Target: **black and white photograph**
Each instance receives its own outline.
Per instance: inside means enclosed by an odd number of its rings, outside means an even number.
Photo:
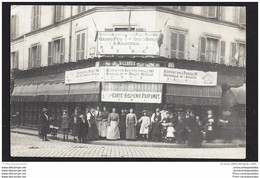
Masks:
[[[246,118],[246,74],[247,52],[246,23],[247,7],[238,5],[231,6],[197,5],[172,6],[163,4],[149,5],[98,5],[90,4],[68,5],[62,4],[28,4],[12,5],[10,11],[10,157],[50,158],[118,158],[123,159],[135,158],[210,159],[245,159],[247,142],[247,119],[252,121],[257,118]]]

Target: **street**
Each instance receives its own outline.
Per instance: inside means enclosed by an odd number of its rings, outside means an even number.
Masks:
[[[16,157],[75,157],[84,158],[90,157],[105,158],[103,157],[112,158],[209,158],[216,159],[220,158],[235,159],[245,159],[246,151],[245,147],[229,148],[168,148],[158,147],[126,146],[122,146],[115,144],[110,140],[111,144],[102,145],[90,144],[86,144],[67,142],[63,142],[59,140],[52,140],[45,142],[40,139],[36,136],[33,136],[16,133],[11,133],[11,156]]]

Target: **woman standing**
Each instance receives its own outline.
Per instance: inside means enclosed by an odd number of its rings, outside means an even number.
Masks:
[[[142,139],[145,139],[145,136],[147,140],[148,138],[149,131],[150,119],[147,115],[148,114],[146,110],[143,111],[143,116],[140,118],[138,122],[141,123],[140,132],[138,132],[142,135]]]
[[[79,142],[81,143],[85,143],[86,141],[87,134],[88,128],[88,123],[86,119],[82,113],[79,117],[79,136],[78,134]]]
[[[190,114],[189,121],[187,125],[188,127],[188,131],[190,132],[188,138],[188,146],[192,148],[197,148],[201,147],[202,139],[202,128],[200,118],[197,116],[196,118],[193,111],[191,111]]]
[[[95,119],[98,131],[98,136],[101,137],[102,137],[102,113],[99,106],[97,106],[96,109],[95,113],[94,111],[95,115]]]
[[[61,121],[61,127],[63,134],[63,141],[65,141],[65,136],[67,141],[68,141],[69,124],[69,118],[67,110],[63,110],[62,112]]]
[[[79,117],[78,110],[79,109],[75,108],[74,112],[71,117],[71,124],[72,136],[74,137],[73,140],[75,143],[76,141],[76,137],[78,136],[79,132]]]
[[[98,133],[97,126],[95,121],[95,117],[94,110],[92,107],[89,113],[87,109],[86,112],[86,113],[88,124],[88,132],[87,136],[89,140],[95,140],[99,138]]]
[[[133,113],[133,109],[130,109],[130,113],[126,115],[126,139],[129,140],[135,140],[136,138],[136,127],[135,129],[137,122],[137,117],[135,113]]]
[[[126,133],[126,113],[124,109],[121,109],[121,113],[119,117],[120,117],[119,127],[120,133],[120,137],[121,139],[125,139]]]
[[[107,110],[105,106],[104,105],[103,110],[101,114],[102,119],[101,130],[101,136],[102,138],[106,138],[107,134],[108,117],[109,113]]]
[[[114,108],[113,107],[112,111],[113,112],[108,115],[108,120],[107,135],[107,139],[110,140],[115,140],[120,139],[120,135],[118,126],[119,124],[119,116],[116,112],[116,109]]]

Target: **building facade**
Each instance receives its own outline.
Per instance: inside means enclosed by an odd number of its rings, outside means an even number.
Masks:
[[[216,115],[221,111],[221,98],[228,88],[242,86],[245,81],[246,53],[246,7],[218,6],[64,6],[27,6],[17,5],[11,7],[11,64],[12,80],[14,85],[11,98],[12,112],[20,111],[26,125],[36,125],[42,107],[48,107],[54,118],[59,116],[62,109],[68,108],[71,112],[76,105],[83,108],[87,106],[106,105],[120,109],[133,107],[138,113],[144,108],[152,110],[156,107],[166,105],[174,111],[187,106],[191,106],[204,113],[206,107],[214,108]],[[127,68],[136,67],[153,69],[164,68],[180,69],[190,71],[217,72],[217,82],[215,86],[200,86],[187,83],[183,85],[173,82],[169,83],[133,81],[129,80],[125,81],[103,81],[95,80],[71,84],[65,82],[66,72],[95,67],[117,67],[119,66]],[[123,54],[119,49],[125,43],[119,43],[112,45],[110,51],[116,47],[116,52],[107,53],[103,51],[100,41],[107,40],[101,36],[102,32],[109,35],[122,34],[133,34],[133,41],[140,34],[148,35],[154,32],[158,34],[157,47],[159,51],[155,54],[149,53],[150,42],[141,55],[132,49]],[[120,107],[116,101],[104,99],[104,93],[111,91],[161,93],[160,102],[146,101],[135,102],[135,100],[121,101]]]

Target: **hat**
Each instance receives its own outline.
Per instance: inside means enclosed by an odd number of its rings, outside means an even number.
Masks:
[[[46,112],[47,110],[48,109],[44,108],[43,107],[42,112]]]

